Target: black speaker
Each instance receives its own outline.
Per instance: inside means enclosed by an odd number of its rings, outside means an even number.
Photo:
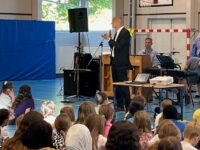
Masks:
[[[96,92],[96,90],[99,90],[99,82],[98,73],[93,71],[91,71],[79,70],[79,94],[85,96],[94,96]],[[77,94],[77,71],[73,70],[64,70],[64,95],[73,95]]]
[[[78,8],[74,9],[68,9],[68,14],[69,26],[70,32],[88,32],[88,21],[87,8]]]

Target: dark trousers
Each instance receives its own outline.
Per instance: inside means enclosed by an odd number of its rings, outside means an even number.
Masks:
[[[129,87],[127,86],[114,86],[114,92],[115,106],[122,108],[124,108],[125,105],[125,107],[127,112],[130,102],[130,94]],[[127,69],[126,65],[125,67],[121,66],[123,67],[117,65],[115,61],[116,60],[112,60],[112,74],[113,82],[119,82],[126,81],[128,80],[127,75]]]

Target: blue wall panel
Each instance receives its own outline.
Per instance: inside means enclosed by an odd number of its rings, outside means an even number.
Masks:
[[[21,80],[44,79],[48,79],[55,78],[55,23],[47,21],[34,21],[12,20],[0,20],[0,80]]]

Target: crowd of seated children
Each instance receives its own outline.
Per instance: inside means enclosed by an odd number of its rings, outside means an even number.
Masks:
[[[151,127],[151,121],[150,114],[148,112],[144,111],[139,111],[135,113],[135,119],[134,117],[133,123],[137,128],[139,132],[139,136],[140,140],[139,141],[141,146],[141,150],[146,150],[148,147],[148,143],[153,136]]]
[[[75,118],[74,109],[72,105],[65,105],[62,109],[61,107],[60,114],[65,114],[70,118],[72,126],[75,122]]]
[[[54,122],[56,118],[55,115],[55,103],[52,101],[47,100],[43,102],[41,106],[41,112],[44,117],[44,120],[51,124],[53,128],[54,125]]]
[[[78,115],[77,119],[75,123],[78,124],[78,123],[80,124],[84,124],[85,121],[88,115],[95,114],[96,114],[95,107],[94,103],[93,103],[89,101],[85,101],[87,102],[83,102],[79,107],[78,111]]]
[[[133,112],[130,108],[129,113],[134,115],[134,119],[131,121],[125,120],[112,122],[114,115],[114,110],[111,104],[107,103],[99,105],[99,113],[96,113],[95,108],[95,104],[89,101],[85,101],[79,106],[77,119],[75,119],[73,106],[69,105],[65,106],[60,110],[60,114],[56,117],[55,112],[55,104],[50,101],[45,101],[42,105],[42,113],[32,110],[17,117],[16,122],[16,131],[13,137],[4,139],[2,145],[2,150],[27,150],[31,149],[48,150],[100,150],[118,150],[122,149],[131,150],[183,150],[196,150],[200,139],[200,127],[199,118],[200,110],[198,109],[194,112],[192,120],[190,123],[184,123],[179,121],[177,109],[172,105],[170,101],[166,100],[162,102],[163,112],[158,117],[158,124],[154,130],[151,129],[153,121],[152,121],[149,113],[144,110],[145,104],[145,100],[141,97],[136,96],[135,99],[131,102],[130,107],[131,109],[132,103],[136,103],[138,105],[133,105]],[[1,128],[7,125],[10,114],[9,109],[0,109],[0,124]],[[139,109],[134,106],[140,106],[140,109]],[[3,134],[1,129],[0,136]],[[49,117],[54,119],[47,119]]]
[[[95,150],[104,150],[105,148],[105,144],[107,140],[107,138],[103,136],[103,132],[105,124],[105,118],[97,114],[93,114],[88,116],[85,122],[86,128],[87,126],[91,134],[92,140],[92,149]]]
[[[99,110],[99,114],[103,116],[104,117],[106,121],[105,120],[105,125],[103,134],[106,138],[107,137],[110,129],[112,125],[112,123],[114,116],[114,111],[113,107],[109,104],[104,104],[100,106]]]

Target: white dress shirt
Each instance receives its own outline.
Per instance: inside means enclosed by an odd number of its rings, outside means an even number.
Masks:
[[[121,27],[117,30],[116,35],[113,40],[116,42],[119,35],[121,31],[124,27],[123,25],[122,27]],[[112,53],[112,57],[114,57],[114,51],[115,47],[113,47]]]

